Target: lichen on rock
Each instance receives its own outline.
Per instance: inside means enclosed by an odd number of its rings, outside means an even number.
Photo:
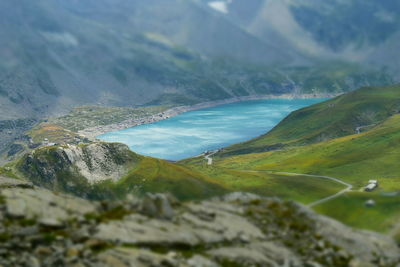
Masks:
[[[91,144],[81,145],[68,145],[40,148],[25,156],[18,165],[20,171],[34,183],[38,185],[42,185],[52,189],[64,189],[75,186],[80,184],[89,186],[104,181],[117,181],[126,174],[130,169],[134,167],[139,157],[134,153],[125,145],[117,143],[110,143],[96,142]]]
[[[229,266],[394,266],[400,262],[400,251],[393,240],[383,235],[352,229],[340,223],[317,214],[302,205],[273,198],[264,198],[252,194],[236,193],[199,202],[179,202],[167,195],[155,194],[124,201],[90,201],[36,187],[14,179],[0,177],[0,265],[7,266],[156,266],[208,267]]]

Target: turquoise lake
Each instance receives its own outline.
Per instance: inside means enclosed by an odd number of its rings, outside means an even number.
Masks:
[[[197,155],[207,150],[212,150],[248,140],[266,133],[276,125],[292,111],[320,102],[327,99],[272,99],[270,100],[258,100],[233,103],[185,113],[165,120],[150,124],[142,125],[114,132],[111,132],[98,136],[99,139],[111,142],[119,142],[127,144],[134,152],[141,154],[168,160],[179,160]]]

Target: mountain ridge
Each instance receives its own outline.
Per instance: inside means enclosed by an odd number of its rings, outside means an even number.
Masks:
[[[296,76],[300,79],[292,79],[300,89],[310,90],[313,86],[323,91],[326,84],[303,84],[306,77],[295,69],[288,72],[284,67],[302,66],[308,67],[312,73],[315,60],[305,57],[295,49],[283,48],[270,40],[266,42],[227,19],[192,1],[170,0],[166,1],[153,0],[152,5],[146,5],[137,0],[111,2],[106,0],[81,2],[77,1],[40,1],[34,3],[27,1],[17,3],[7,0],[2,3],[2,10],[10,10],[2,19],[4,27],[2,38],[10,41],[2,45],[2,55],[5,59],[0,68],[4,74],[0,76],[0,107],[9,109],[8,119],[35,115],[39,117],[62,113],[78,105],[98,103],[105,105],[127,105],[132,102],[136,105],[150,103],[169,96],[170,101],[175,104],[181,99],[187,103],[207,101],[251,94],[236,84],[246,82],[253,88],[265,87],[263,93],[292,92],[295,88],[284,85],[289,82],[286,76]],[[371,83],[379,84],[388,83],[390,79],[369,75],[365,81],[346,86],[341,90],[349,90]],[[331,76],[336,71],[327,69],[324,76],[333,77],[332,81],[341,83],[354,75],[351,70],[342,77]],[[360,74],[368,72],[368,68],[359,70]],[[380,73],[382,69],[375,69],[371,73]],[[321,65],[332,65],[330,61]],[[276,66],[280,73],[275,72]]]

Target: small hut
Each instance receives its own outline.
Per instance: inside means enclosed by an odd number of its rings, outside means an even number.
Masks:
[[[370,199],[366,201],[365,204],[366,207],[373,207],[377,204],[376,203],[373,199]]]

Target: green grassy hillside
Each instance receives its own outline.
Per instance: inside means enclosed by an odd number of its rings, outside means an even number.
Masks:
[[[93,186],[92,194],[91,198],[102,199],[118,199],[130,194],[142,195],[148,192],[159,193],[171,193],[180,200],[190,200],[201,199],[224,194],[230,191],[223,186],[205,175],[191,169],[171,163],[166,161],[148,157],[142,157],[136,166],[124,177],[117,182],[106,181]]]
[[[400,213],[399,211],[400,195],[394,196],[389,196],[373,193],[373,194],[361,192],[349,192],[340,197],[315,207],[316,211],[322,214],[327,215],[354,227],[372,230],[379,232],[384,232],[390,234],[395,234],[396,229],[400,229]],[[365,202],[371,199],[376,202],[376,207],[366,207]]]
[[[353,184],[357,187],[362,187],[370,179],[380,178],[381,187],[388,191],[396,189],[400,189],[397,179],[400,179],[400,166],[399,162],[400,156],[400,113],[391,117],[381,124],[373,129],[363,133],[351,135],[322,142],[310,145],[293,147],[281,150],[262,153],[255,153],[223,158],[216,160],[216,165],[228,168],[256,170],[283,171],[312,174],[326,175],[340,177],[344,180]]]
[[[266,134],[260,137],[241,144],[236,145],[226,148],[222,155],[230,155],[269,151],[275,148],[290,145],[301,145],[318,142],[356,133],[359,126],[360,132],[369,129],[392,115],[400,112],[400,85],[384,87],[366,87],[346,94],[325,102],[301,109],[292,113],[272,130]]]
[[[197,172],[213,178],[215,182],[221,185],[228,190],[234,192],[249,192],[264,196],[273,196],[288,200],[293,200],[305,204],[309,204],[320,199],[336,193],[345,187],[338,183],[329,180],[299,175],[294,175],[243,169],[239,168],[235,169],[225,167],[219,164],[215,166],[208,166],[203,163],[195,164],[188,166]]]
[[[217,180],[236,184],[238,188],[249,191],[256,190],[266,195],[277,196],[288,194],[287,198],[307,203],[306,198],[329,192],[340,192],[340,186],[327,183],[318,185],[314,180],[307,184],[305,176],[295,176],[296,182],[287,184],[281,179],[276,190],[268,191],[262,177],[254,178],[262,173],[285,172],[336,177],[352,185],[353,189],[337,198],[315,206],[315,210],[353,226],[383,232],[390,232],[400,218],[400,116],[400,86],[377,88],[364,88],[328,101],[294,112],[267,134],[254,140],[228,148],[220,155],[215,156],[212,168],[205,168],[203,158],[196,158],[183,161],[187,166],[207,174],[212,173]],[[371,178],[379,181],[379,188],[372,193],[363,192],[363,188]],[[356,135],[354,128],[359,126],[373,124]],[[375,200],[376,206],[367,208],[364,203],[369,199]],[[282,144],[275,150],[264,152],[257,152],[277,144]],[[292,192],[294,186],[298,191],[305,190],[301,199]],[[318,139],[323,133],[328,137]]]

